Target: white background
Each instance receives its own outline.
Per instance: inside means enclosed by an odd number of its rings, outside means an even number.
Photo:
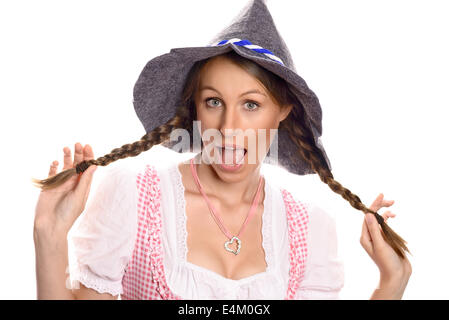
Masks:
[[[332,163],[334,177],[358,196],[368,207],[380,192],[397,202],[391,207],[397,217],[389,220],[390,226],[408,242],[413,272],[403,299],[447,299],[449,260],[447,255],[449,211],[446,201],[448,194],[448,109],[449,57],[447,6],[445,1],[271,1],[268,5],[278,29],[289,47],[298,72],[320,99],[323,110],[323,142]],[[3,1],[0,5],[1,48],[0,53],[1,188],[2,210],[0,217],[0,299],[36,299],[34,247],[32,233],[35,205],[40,191],[31,184],[31,178],[45,178],[52,160],[62,161],[62,148],[67,145],[73,150],[74,142],[91,143],[97,158],[124,144],[137,141],[145,132],[132,107],[132,88],[147,61],[176,47],[204,45],[238,13],[247,1],[110,1]],[[345,286],[340,293],[342,299],[368,299],[378,282],[378,270],[359,243],[364,213],[351,207],[347,201],[334,193],[314,175],[306,176],[288,176],[286,185],[301,197],[313,197],[337,219],[339,253],[345,264]],[[142,161],[163,158],[155,149],[136,157]],[[104,169],[98,168],[94,185]]]

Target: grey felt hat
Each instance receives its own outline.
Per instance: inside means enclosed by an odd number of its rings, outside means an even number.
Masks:
[[[304,108],[306,115],[306,123],[312,131],[315,143],[321,153],[322,163],[332,170],[331,165],[320,139],[322,132],[322,110],[317,96],[308,87],[305,81],[298,75],[289,51],[278,31],[264,0],[251,0],[232,21],[229,25],[220,32],[206,45],[202,47],[192,47],[174,48],[168,53],[155,57],[146,64],[134,87],[134,108],[147,133],[171,119],[175,115],[177,107],[181,104],[181,95],[188,73],[195,62],[233,50],[240,55],[255,62],[285,80]],[[285,130],[278,129],[277,135],[278,146],[276,159],[272,158],[271,149],[263,162],[277,164],[294,174],[302,175],[315,173],[304,159],[296,152],[297,148]],[[166,144],[169,148],[173,149],[174,144]]]

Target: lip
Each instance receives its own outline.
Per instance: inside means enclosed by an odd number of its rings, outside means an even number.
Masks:
[[[239,163],[236,165],[227,165],[223,163],[220,163],[219,166],[227,171],[234,171],[241,167],[242,167],[247,152],[246,148],[241,148],[243,147],[237,148],[237,147],[233,149],[236,149],[243,150],[243,156]],[[222,149],[223,148],[219,146],[215,146],[216,149]],[[225,146],[232,147],[236,146],[235,145],[231,145],[229,144]],[[222,152],[224,152],[220,150],[220,155],[222,155]]]
[[[246,150],[246,148],[241,146],[239,146],[235,144],[225,144],[224,146],[222,145],[215,145],[215,147],[221,148],[228,147],[226,148],[241,149]]]
[[[233,145],[225,145],[228,147],[238,150],[243,150],[244,152],[244,156],[246,155],[247,151],[247,149],[246,148]],[[220,146],[215,146],[215,148],[222,149],[224,149]]]
[[[236,171],[244,166],[242,165],[244,164],[239,164],[234,166],[230,166],[223,164],[219,164],[219,167],[226,171],[233,172],[231,171]]]
[[[219,163],[218,166],[223,170],[227,172],[232,172],[240,170],[243,166],[245,157],[247,152],[246,153],[246,149],[244,149],[244,155],[241,160],[241,162],[235,165],[227,165],[223,163]]]

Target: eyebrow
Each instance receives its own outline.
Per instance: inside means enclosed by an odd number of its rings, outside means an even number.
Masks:
[[[241,94],[240,97],[243,96],[247,94],[254,93],[262,95],[266,97],[266,95],[258,90],[257,89],[254,89],[250,90]],[[204,86],[200,88],[200,91],[206,90],[207,89],[212,90],[220,94],[221,96],[221,93],[216,89],[210,86]]]

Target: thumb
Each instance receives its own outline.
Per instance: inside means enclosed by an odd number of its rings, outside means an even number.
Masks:
[[[374,246],[381,243],[383,240],[383,238],[381,234],[380,226],[377,220],[374,216],[374,215],[370,213],[365,213],[365,218],[369,233],[373,242]]]
[[[87,197],[89,193],[91,184],[93,177],[94,172],[96,171],[97,167],[96,165],[92,165],[82,173],[79,179],[79,181],[75,191],[76,196],[79,197],[83,198],[87,198]]]

